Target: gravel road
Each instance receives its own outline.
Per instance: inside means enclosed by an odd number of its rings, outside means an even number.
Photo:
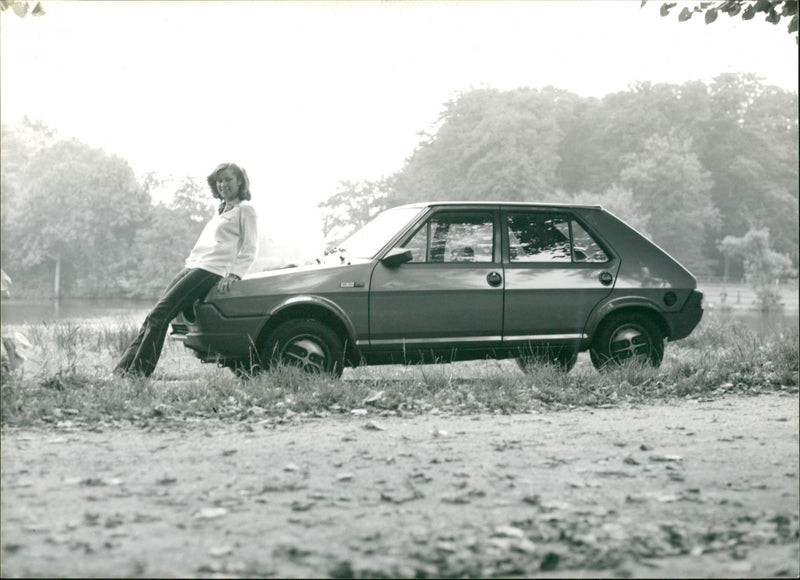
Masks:
[[[3,429],[2,434],[2,576],[163,577],[534,577],[749,577],[798,575],[798,395],[793,393],[682,402],[671,405],[562,410],[519,415],[449,416],[435,413],[402,417],[367,414],[234,422],[149,420],[144,426],[78,425],[66,420],[49,429]]]

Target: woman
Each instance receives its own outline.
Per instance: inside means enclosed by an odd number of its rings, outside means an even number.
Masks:
[[[124,376],[149,376],[153,373],[159,358],[170,322],[183,310],[191,306],[195,300],[201,299],[216,285],[219,292],[224,295],[246,272],[255,258],[257,247],[257,218],[255,210],[248,201],[251,197],[248,177],[243,169],[232,163],[225,163],[218,166],[207,178],[213,197],[222,200],[218,213],[207,224],[186,261],[185,266],[167,287],[160,299],[146,318],[140,332],[128,348],[115,368],[113,373]]]

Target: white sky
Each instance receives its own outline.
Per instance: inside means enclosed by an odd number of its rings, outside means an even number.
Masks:
[[[0,40],[0,118],[10,124],[26,115],[56,129],[61,138],[73,137],[127,159],[138,175],[152,169],[179,176],[204,176],[221,161],[233,161],[247,167],[260,216],[279,241],[311,226],[297,222],[300,214],[316,219],[315,204],[334,193],[339,180],[374,179],[398,170],[449,99],[471,88],[557,87],[595,98],[626,89],[635,81],[682,83],[689,80],[708,80],[723,72],[751,72],[784,89],[797,90],[797,44],[783,22],[776,26],[763,22],[762,14],[749,23],[723,15],[713,25],[704,25],[701,15],[686,23],[677,23],[678,6],[668,18],[659,17],[660,0],[652,0],[642,9],[638,0],[599,1],[435,2],[147,2],[43,0],[46,16],[19,18],[9,10],[2,12]]]

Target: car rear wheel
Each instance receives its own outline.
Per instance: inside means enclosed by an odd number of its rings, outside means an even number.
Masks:
[[[664,334],[654,321],[646,316],[627,313],[622,313],[617,315],[613,315],[601,326],[590,348],[590,354],[592,362],[596,368],[601,369],[609,365],[618,365],[630,360],[639,360],[657,367],[661,364],[664,352]]]
[[[296,319],[284,322],[275,328],[268,336],[260,353],[260,359],[270,366],[277,364],[297,367],[309,373],[329,373],[337,377],[341,376],[343,369],[343,350],[341,338],[327,325],[315,319]]]
[[[550,364],[555,366],[564,372],[568,372],[575,366],[578,356],[577,348],[564,346],[565,347],[536,347],[532,349],[516,359],[519,367],[523,372],[528,373],[532,371],[534,366],[544,364]]]

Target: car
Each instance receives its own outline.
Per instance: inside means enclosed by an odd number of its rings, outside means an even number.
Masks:
[[[657,245],[600,205],[481,202],[429,202],[404,205],[383,211],[315,264],[249,274],[223,296],[214,290],[173,321],[173,335],[203,361],[221,364],[244,376],[279,363],[340,376],[344,368],[364,364],[433,363],[483,359],[516,358],[524,371],[541,362],[571,370],[580,352],[589,350],[592,363],[600,370],[633,358],[658,367],[663,359],[665,343],[687,337],[702,319],[703,297],[692,274]]]

